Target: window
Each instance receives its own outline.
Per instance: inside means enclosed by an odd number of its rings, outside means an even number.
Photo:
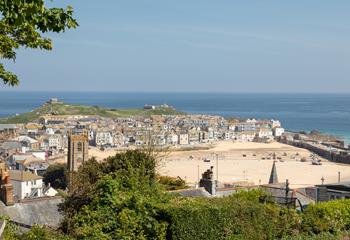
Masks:
[[[83,143],[79,142],[77,144],[77,151],[80,152],[82,151],[82,144]]]

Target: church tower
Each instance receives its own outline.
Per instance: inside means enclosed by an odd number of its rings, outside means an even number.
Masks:
[[[69,172],[73,172],[78,170],[78,167],[86,161],[88,160],[88,145],[89,147],[88,138],[88,134],[86,130],[84,129],[72,129],[68,134],[68,162],[67,166]]]

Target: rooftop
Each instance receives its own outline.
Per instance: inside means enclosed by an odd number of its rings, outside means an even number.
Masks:
[[[16,129],[17,128],[15,124],[0,124],[0,131],[7,129]]]
[[[10,180],[17,181],[28,181],[42,179],[42,177],[31,173],[29,172],[18,170],[9,170]]]

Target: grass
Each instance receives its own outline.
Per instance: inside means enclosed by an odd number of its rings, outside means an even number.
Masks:
[[[56,103],[50,104],[46,103],[40,107],[30,112],[24,113],[18,115],[5,118],[0,118],[0,123],[25,123],[32,122],[38,120],[41,116],[46,114],[63,115],[87,115],[105,117],[113,118],[122,117],[142,116],[161,115],[183,115],[186,113],[169,108],[160,108],[152,110],[140,109],[110,109],[97,106],[92,106],[76,105],[61,103]]]

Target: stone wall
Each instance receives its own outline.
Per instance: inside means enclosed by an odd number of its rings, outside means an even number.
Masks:
[[[281,138],[280,142],[283,143],[297,147],[306,149],[330,161],[340,163],[350,164],[350,155],[348,154],[341,154],[333,152],[327,150],[313,145],[306,142],[302,142],[290,141],[282,139]]]

